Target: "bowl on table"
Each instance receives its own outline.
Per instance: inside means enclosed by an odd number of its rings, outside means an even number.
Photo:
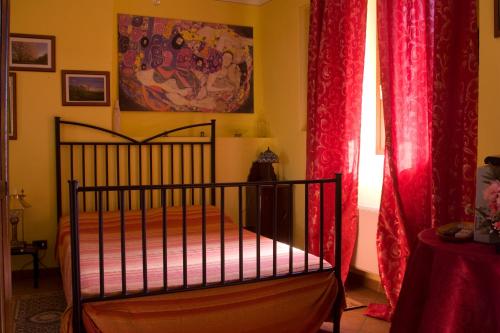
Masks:
[[[470,222],[454,222],[441,226],[436,229],[437,234],[442,240],[450,242],[465,242],[473,240],[474,230],[474,224]]]

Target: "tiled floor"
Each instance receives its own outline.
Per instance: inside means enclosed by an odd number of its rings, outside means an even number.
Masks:
[[[355,310],[344,312],[341,322],[341,333],[388,333],[390,329],[390,323],[363,315],[367,308],[361,308]],[[372,303],[387,303],[386,299],[384,295],[363,287],[355,287],[347,290],[347,295],[351,298],[365,305]],[[319,333],[332,332],[332,323],[324,323]]]
[[[345,312],[342,317],[341,328],[341,333],[388,333],[390,328],[390,323],[368,317],[363,315],[365,308]],[[58,273],[54,271],[49,274],[41,274],[39,289],[33,289],[32,280],[30,276],[20,277],[13,278],[13,296],[19,296],[29,294],[44,293],[59,290],[61,290],[61,281]],[[347,295],[351,298],[366,305],[373,303],[386,303],[384,295],[363,287],[355,286],[347,289]],[[332,332],[332,323],[324,323],[319,333],[323,333]]]

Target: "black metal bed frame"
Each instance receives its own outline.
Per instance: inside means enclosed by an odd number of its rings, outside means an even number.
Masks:
[[[325,268],[323,263],[324,255],[323,250],[325,185],[335,184],[335,220],[341,222],[341,173],[330,179],[282,181],[215,183],[215,121],[182,127],[139,141],[118,133],[92,125],[62,120],[56,116],[55,123],[57,192],[57,204],[58,222],[62,215],[62,148],[69,148],[69,168],[69,208],[71,243],[73,326],[74,332],[84,332],[82,321],[83,303],[113,300],[252,283],[328,271],[332,271],[337,279],[339,295],[344,293],[340,274],[341,260],[341,223],[335,223],[335,266]],[[273,274],[267,277],[261,274],[260,245],[261,233],[260,218],[257,218],[256,239],[256,277],[248,279],[243,277],[243,188],[254,187],[258,203],[263,185],[274,188],[274,207],[277,207],[277,186],[290,186],[289,200],[293,200],[295,187],[304,186],[305,226],[304,271],[296,272],[293,267],[293,246],[295,242],[293,235],[293,209],[291,204],[288,213],[290,217],[289,248],[289,271],[284,274],[277,274],[277,208],[273,211]],[[177,205],[182,206],[182,225],[183,271],[182,286],[175,288],[169,287],[167,281],[167,251],[163,250],[163,289],[148,290],[147,236],[146,209],[154,207],[162,207],[162,235],[163,249],[167,249],[167,207]],[[80,207],[85,211],[98,211],[99,255],[99,295],[85,298],[81,295],[80,282],[79,217]],[[120,210],[122,286],[120,294],[106,295],[104,283],[103,211]],[[126,283],[125,210],[137,207],[141,212],[143,290],[139,292],[128,292]],[[225,242],[224,238],[225,194],[232,189],[237,191],[238,203],[239,279],[227,281],[225,277]],[[202,211],[202,285],[188,285],[187,280],[187,205],[200,204]],[[206,256],[206,204],[218,204],[220,211],[220,263],[220,282],[207,283]],[[311,187],[319,191],[320,210],[319,215],[319,269],[309,269],[309,245],[308,234],[309,214],[308,201]],[[90,142],[70,141],[61,141],[61,124],[84,127],[110,134],[126,142],[94,141]],[[197,141],[155,142],[154,140],[179,131],[210,125],[210,136],[208,141]],[[332,310],[333,332],[340,333],[340,320],[343,303],[342,297],[336,297]],[[181,183],[175,183],[174,166],[174,145],[179,146],[180,164],[178,171]],[[199,182],[195,182],[195,145],[201,145],[199,150],[200,171]],[[205,146],[209,146],[210,154],[209,182],[205,182]],[[99,185],[98,160],[99,155],[104,155],[105,173],[99,178],[104,178],[103,185]],[[121,170],[120,146],[126,146],[126,177],[119,177],[125,171]],[[185,146],[190,147],[188,168],[189,182],[185,179]],[[164,145],[169,150],[167,168],[170,173],[169,177],[164,177]],[[143,146],[149,154],[146,164],[150,172],[143,176]],[[81,153],[79,170],[75,170],[75,147],[79,147]],[[133,163],[137,164],[138,174],[135,185],[131,176]],[[87,171],[85,158],[89,153],[91,158],[91,172]],[[160,168],[156,185],[153,173],[154,163]],[[159,161],[154,162],[153,146],[158,146]],[[109,167],[112,162],[115,171],[114,178],[110,176]],[[94,205],[88,204],[88,194],[93,194]],[[110,161],[109,153],[113,148],[116,158]],[[79,173],[83,186],[75,179],[75,173]],[[261,217],[261,207],[257,204],[257,217]],[[89,175],[93,180],[89,186],[85,183]],[[137,154],[130,153],[133,146],[137,149]],[[133,200],[133,193],[138,193],[138,200]],[[91,147],[91,153],[85,152],[85,147]],[[114,204],[110,202],[110,197],[116,199]],[[150,184],[143,184],[144,177]],[[104,152],[98,153],[100,146]],[[149,203],[146,197],[149,192]],[[187,196],[189,190],[191,197]]]

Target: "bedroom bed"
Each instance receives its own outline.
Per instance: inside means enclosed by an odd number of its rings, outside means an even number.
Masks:
[[[314,191],[320,201],[319,230],[323,235],[323,209],[325,188],[334,186],[336,217],[340,222],[340,174],[332,179],[272,182],[216,183],[215,178],[215,121],[187,126],[164,132],[141,141],[99,127],[55,118],[58,231],[58,254],[68,308],[63,317],[61,332],[279,332],[316,333],[324,319],[331,318],[334,322],[334,332],[339,332],[341,311],[344,304],[343,287],[339,276],[340,256],[340,237],[336,238],[335,267],[326,261],[322,252],[317,256],[310,253],[307,234],[309,222],[308,199]],[[294,234],[291,222],[288,244],[277,242],[277,213],[273,220],[273,237],[269,238],[260,235],[260,221],[257,217],[256,232],[247,231],[244,217],[246,188],[252,187],[258,200],[263,186],[274,187],[274,208],[277,205],[277,186],[290,186],[289,199],[292,203],[302,197],[305,213],[299,218],[290,207],[288,215],[291,221],[304,221],[305,234],[302,240]],[[72,140],[72,136],[82,137],[83,130],[93,130],[92,141]],[[197,136],[199,130],[210,130],[210,136]],[[340,224],[336,224],[336,234],[340,236]],[[262,213],[258,204],[256,217]]]

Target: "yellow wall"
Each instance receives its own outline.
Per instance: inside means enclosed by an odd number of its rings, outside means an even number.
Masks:
[[[151,0],[25,0],[11,2],[11,32],[56,35],[56,73],[28,72],[17,72],[18,118],[18,140],[10,142],[10,191],[23,188],[32,207],[25,212],[25,239],[29,241],[36,239],[48,239],[49,248],[42,262],[47,266],[55,266],[54,250],[56,227],[54,140],[53,117],[60,116],[64,119],[86,122],[107,128],[111,128],[111,107],[61,107],[61,69],[86,70],[102,70],[111,72],[111,100],[113,104],[117,97],[117,44],[116,13],[126,13],[250,26],[254,27],[255,94],[254,98],[255,114],[223,114],[132,112],[122,112],[122,132],[134,136],[143,136],[174,127],[215,118],[219,136],[232,136],[235,130],[241,131],[244,136],[255,136],[257,123],[266,117],[262,105],[262,85],[260,30],[258,13],[259,7],[209,0],[162,0],[160,6],[153,6]],[[250,167],[249,163],[269,141],[236,139],[230,146],[233,151],[239,150],[239,146],[244,145],[247,159],[236,159],[231,163],[218,163],[218,172],[223,177],[227,174],[234,176],[235,172],[225,173],[224,168],[236,168],[240,175],[246,175]],[[14,270],[27,265],[29,258],[15,257],[13,261]]]
[[[268,115],[272,137],[276,143],[275,151],[280,157],[279,172],[281,179],[304,179],[306,167],[306,138],[307,86],[307,55],[309,0],[272,0],[261,7],[262,44],[263,94],[264,112]],[[303,187],[297,186],[294,191],[295,196],[294,211],[295,220],[294,227],[294,244],[300,247],[303,243],[304,232],[303,205]]]
[[[479,116],[478,133],[479,137],[478,148],[478,164],[482,166],[484,158],[489,155],[500,155],[500,110],[499,95],[500,89],[499,85],[500,69],[500,38],[495,39],[493,30],[494,24],[494,14],[493,1],[483,0],[478,0],[479,4],[479,34],[480,41],[479,94]]]
[[[305,130],[306,126],[307,72],[307,52],[308,0],[272,0],[261,7],[262,47],[263,88],[264,110],[268,116],[271,128],[271,132],[281,150],[275,152],[280,156],[280,167],[282,176],[289,179],[302,179],[305,175],[306,139]]]

